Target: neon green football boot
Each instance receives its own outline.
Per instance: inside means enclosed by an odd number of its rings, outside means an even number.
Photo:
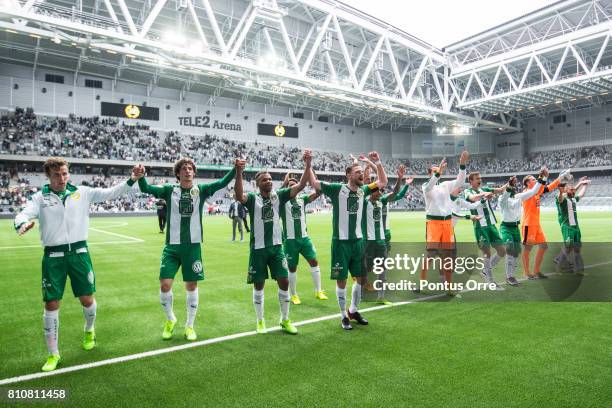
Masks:
[[[320,290],[322,291],[316,291],[315,294],[315,298],[319,300],[328,300],[328,298],[325,292],[326,291]]]
[[[184,332],[184,336],[186,340],[191,341],[195,341],[197,338],[197,336],[193,328],[194,327],[186,327]]]
[[[176,320],[172,321],[173,320],[169,320],[165,323],[162,335],[162,339],[165,340],[169,340],[173,337],[174,329],[176,324]]]
[[[43,372],[47,372],[52,371],[56,369],[58,364],[59,364],[60,359],[60,355],[58,354],[50,354],[47,359],[46,363],[42,366],[42,370]]]
[[[286,332],[286,333],[294,335],[298,333],[298,331],[296,327],[292,325],[291,321],[288,319],[280,322],[280,324],[282,331]]]
[[[85,331],[84,333],[84,337],[82,343],[82,348],[85,350],[91,350],[95,347],[96,343],[96,339],[95,332],[93,329],[90,331]]]
[[[263,334],[267,333],[267,331],[265,321],[264,319],[260,319],[262,320],[258,320],[257,323],[256,332],[259,334]]]

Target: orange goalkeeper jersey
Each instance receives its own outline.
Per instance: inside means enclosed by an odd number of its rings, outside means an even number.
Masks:
[[[523,226],[534,226],[540,224],[540,209],[541,199],[542,195],[553,190],[557,188],[560,183],[559,178],[547,185],[542,185],[537,193],[532,197],[522,202],[523,209],[522,220],[521,222]]]

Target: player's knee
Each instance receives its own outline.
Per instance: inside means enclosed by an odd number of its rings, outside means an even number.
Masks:
[[[93,304],[94,300],[94,297],[92,296],[81,296],[79,298],[81,305],[85,307],[89,307]]]
[[[185,286],[186,290],[190,291],[194,291],[197,287],[197,281],[187,281],[186,283],[185,281]]]
[[[502,257],[506,255],[506,248],[502,246],[498,247],[496,249],[498,256]]]
[[[255,289],[259,291],[264,289],[265,284],[265,280],[264,282],[255,282],[254,285]]]
[[[45,302],[45,309],[48,311],[53,311],[58,310],[60,305],[60,301],[58,300],[50,300],[52,301]]]
[[[279,278],[278,277],[277,282],[279,289],[283,290],[284,291],[288,290],[289,284],[288,278]]]
[[[315,267],[318,266],[318,261],[315,259],[311,260],[308,261],[308,262],[311,267]]]
[[[163,281],[161,282],[160,283],[160,287],[161,291],[165,293],[165,292],[169,292],[172,288],[172,284],[171,282],[167,282]]]

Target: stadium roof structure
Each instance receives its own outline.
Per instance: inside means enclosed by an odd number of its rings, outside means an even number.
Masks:
[[[572,109],[578,97],[593,104],[602,103],[612,83],[612,55],[609,42],[611,28],[612,0],[565,0],[462,41],[441,50],[399,29],[337,1],[326,0],[0,0],[0,61],[73,71],[78,75],[86,73],[112,79],[113,87],[119,80],[146,85],[149,95],[156,86],[179,89],[182,97],[189,92],[206,94],[211,105],[220,96],[236,98],[243,106],[250,101],[312,110],[341,119],[352,118],[357,126],[387,127],[393,130],[407,126],[414,127],[427,123],[475,127],[503,131],[520,131],[521,121],[532,115],[543,115],[547,109]]]

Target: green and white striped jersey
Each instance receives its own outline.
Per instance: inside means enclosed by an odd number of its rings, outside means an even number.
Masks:
[[[166,239],[165,243],[170,245],[199,243],[203,241],[202,218],[203,208],[206,198],[210,197],[218,190],[227,186],[230,181],[234,178],[235,172],[234,168],[221,179],[211,183],[194,185],[192,188],[188,189],[181,188],[180,184],[167,184],[160,186],[149,185],[143,176],[138,182],[141,192],[151,194],[157,198],[162,198],[167,202],[166,219]]]
[[[280,208],[280,214],[283,224],[283,239],[298,239],[307,237],[306,215],[305,208],[309,201],[309,195],[304,194],[288,201],[282,206]]]
[[[558,215],[558,220],[560,225],[572,226],[573,227],[578,227],[576,204],[580,199],[580,197],[575,197],[571,198],[566,196],[564,200],[560,204],[559,202],[558,195],[555,199]]]
[[[384,207],[387,203],[386,199],[384,203],[381,198],[381,200],[372,201],[371,199],[366,199],[363,207],[362,224],[362,229],[365,234],[365,239],[368,241],[375,241],[381,243],[385,243],[385,235],[383,217],[383,211]]]
[[[497,224],[497,220],[493,210],[491,206],[491,200],[485,200],[484,203],[476,208],[471,210],[470,211],[472,215],[475,215],[483,217],[478,221],[474,221],[474,227],[485,227]],[[469,188],[465,190],[465,199],[471,202],[470,198],[474,195],[479,194],[483,192],[493,192],[493,189],[486,187],[482,187],[479,189],[475,189]]]
[[[321,191],[332,200],[333,210],[333,239],[344,240],[351,240],[362,239],[362,216],[365,197],[370,194],[371,190],[370,186],[366,185],[362,186],[356,191],[350,190],[347,184],[341,183],[333,183],[321,182]],[[373,188],[377,185],[374,183]]]
[[[262,197],[260,193],[248,193],[247,196],[246,206],[249,212],[251,227],[250,244],[252,249],[259,249],[282,244],[282,233],[280,217],[280,209],[290,200],[290,188],[284,188],[276,191],[272,191],[268,197]]]

